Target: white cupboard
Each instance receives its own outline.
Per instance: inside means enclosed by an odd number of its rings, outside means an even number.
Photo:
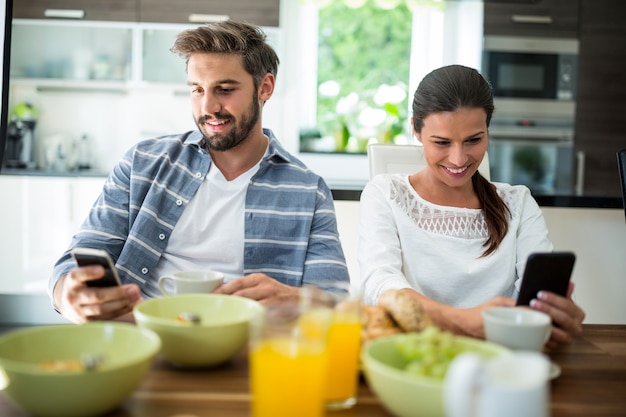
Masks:
[[[72,236],[78,229],[101,190],[104,183],[105,177],[29,176],[0,175],[0,192],[3,196],[4,205],[0,219],[0,264],[2,268],[0,275],[0,293],[46,293],[48,279],[54,263],[67,247]]]

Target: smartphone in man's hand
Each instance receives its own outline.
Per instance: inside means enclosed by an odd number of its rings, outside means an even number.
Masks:
[[[101,265],[104,269],[105,275],[101,278],[93,280],[87,281],[85,285],[92,287],[104,287],[122,285],[115,267],[108,253],[102,250],[89,248],[75,248],[71,253],[76,262],[79,266]]]

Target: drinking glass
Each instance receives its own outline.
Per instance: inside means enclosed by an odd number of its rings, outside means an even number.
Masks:
[[[303,287],[301,300],[268,306],[263,317],[251,326],[250,366],[250,380],[252,396],[252,417],[324,417],[324,388],[326,383],[327,365],[327,344],[328,332],[332,318],[332,309],[325,305],[311,303],[310,292]]]
[[[346,409],[352,407],[356,402],[359,373],[359,356],[361,345],[361,338],[363,323],[361,312],[361,298],[358,291],[347,284],[340,283],[324,288],[331,294],[333,301],[333,315],[328,337],[328,368],[325,398],[326,408],[330,410]]]

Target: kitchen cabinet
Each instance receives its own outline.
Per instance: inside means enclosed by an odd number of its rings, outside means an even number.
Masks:
[[[169,0],[20,0],[15,0],[13,4],[13,18],[32,19],[64,19],[77,20],[133,22],[137,21],[157,23],[204,23],[228,16],[233,19],[246,21],[260,26],[277,27],[279,23],[279,8],[280,0],[231,0],[227,1],[211,0],[178,0],[174,2]]]
[[[57,79],[83,81],[87,80],[110,81],[127,81],[131,76],[133,29],[128,23],[110,22],[74,22],[38,20],[14,20],[12,27],[11,48],[11,66],[10,73],[11,79],[21,78],[38,79]]]
[[[139,19],[143,22],[194,23],[204,23],[227,16],[232,19],[246,21],[257,25],[275,27],[279,26],[279,6],[280,0],[231,0],[227,1],[215,0],[177,0],[174,8],[171,0],[139,0]]]
[[[11,79],[47,79],[69,81],[91,81],[184,83],[186,78],[183,59],[169,52],[177,34],[184,30],[211,21],[229,18],[247,21],[268,28],[279,27],[279,0],[232,0],[227,2],[203,0],[181,0],[174,3],[168,0],[41,0],[14,0],[13,29],[11,44]],[[85,84],[71,85],[64,83],[58,87],[65,90],[72,87],[102,89],[102,84],[94,85]],[[44,88],[49,90],[55,87],[46,82]],[[118,85],[117,89],[125,89],[124,85]]]
[[[618,174],[616,152],[620,149],[626,148],[626,137],[624,133],[624,121],[626,114],[626,31],[624,24],[626,17],[626,3],[622,0],[581,0],[581,13],[579,67],[579,79],[576,118],[575,148],[584,164],[584,178],[583,183],[584,195],[617,197],[621,195]]]
[[[578,35],[579,13],[578,0],[540,0],[535,3],[516,3],[484,2],[484,35],[492,35],[525,36],[568,38],[576,38]]]
[[[11,53],[11,83],[36,84],[38,90],[49,91],[59,90],[112,91],[126,92],[131,82],[139,86],[143,81],[185,84],[186,76],[184,60],[177,55],[169,52],[177,34],[191,25],[146,24],[119,22],[78,22],[19,19],[13,21]]]
[[[0,218],[0,263],[2,267],[2,274],[0,278],[0,293],[46,293],[47,284],[53,265],[70,243],[71,238],[87,215],[104,184],[104,177],[61,177],[0,175],[0,191],[3,196],[3,214]]]
[[[175,83],[181,86],[185,86],[187,78],[185,62],[179,55],[169,52],[175,41],[178,34],[185,29],[197,27],[197,25],[165,24],[141,24],[140,37],[141,35],[142,54],[138,63],[141,68],[140,75],[142,81],[153,83]],[[280,48],[279,43],[278,31],[276,28],[268,27],[263,29],[267,37],[267,42],[277,50]],[[182,91],[187,95],[187,88],[177,90],[176,95]]]
[[[173,45],[178,34],[189,26],[174,25],[176,27],[168,27],[168,25],[159,24],[154,26],[142,25],[141,35],[141,42],[143,51],[140,60],[139,64],[141,68],[141,80],[153,83],[177,83],[183,86],[186,84],[186,71],[184,59],[176,54],[170,52],[169,50]]]
[[[40,90],[103,90],[124,92],[131,86],[141,86],[143,82],[176,84],[184,87],[186,80],[185,62],[181,57],[168,51],[173,45],[177,35],[184,30],[197,27],[197,24],[105,22],[98,21],[88,22],[60,21],[29,19],[15,19],[12,24],[10,80],[12,84],[29,80],[30,84],[35,83]],[[266,27],[264,30],[271,45],[278,49],[278,28]]]
[[[135,21],[138,19],[137,6],[137,0],[24,0],[13,0],[13,17],[18,18],[41,19],[66,19],[108,21]]]

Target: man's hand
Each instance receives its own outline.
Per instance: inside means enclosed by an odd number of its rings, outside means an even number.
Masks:
[[[97,265],[93,266],[80,267],[73,270],[59,280],[54,288],[53,298],[56,307],[64,317],[73,322],[78,324],[96,320],[108,320],[119,319],[128,321],[132,318],[130,314],[133,308],[141,299],[139,287],[134,284],[100,288],[87,286],[85,282],[104,277],[104,267]]]
[[[271,304],[288,299],[299,299],[299,288],[285,285],[266,275],[261,273],[255,273],[227,282],[212,292],[218,294],[236,295],[256,300],[266,305]]]

